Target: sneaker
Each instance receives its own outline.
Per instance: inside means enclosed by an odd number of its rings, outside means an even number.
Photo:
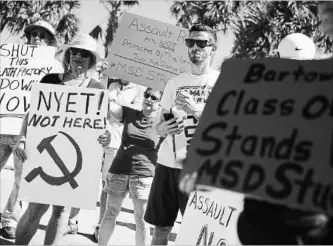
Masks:
[[[78,222],[77,222],[74,224],[69,221],[68,220],[68,225],[67,225],[65,230],[64,235],[71,234],[77,234],[78,232]]]
[[[94,229],[94,231],[93,235],[96,243],[98,243],[98,239],[99,235],[100,225],[96,225]]]
[[[8,226],[6,226],[2,228],[2,236],[7,239],[15,239],[15,232],[16,228],[14,227]]]

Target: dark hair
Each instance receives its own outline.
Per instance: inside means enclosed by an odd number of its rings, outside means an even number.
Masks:
[[[190,35],[193,32],[206,32],[210,34],[212,40],[211,40],[215,45],[217,42],[217,36],[215,31],[210,27],[205,25],[199,24],[195,24],[190,28],[189,33]]]
[[[147,93],[149,91],[158,91],[160,94],[160,99],[162,97],[163,93],[163,92],[157,89],[155,89],[148,87],[145,91],[144,93]]]
[[[65,53],[63,57],[63,66],[65,70],[65,71],[69,71],[70,57],[70,48],[68,48]],[[95,56],[91,53],[91,57],[90,62],[88,69],[90,69],[96,65],[96,60]]]

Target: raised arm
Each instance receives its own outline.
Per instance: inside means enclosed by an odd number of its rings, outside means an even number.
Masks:
[[[122,106],[114,100],[110,100],[109,103],[109,112],[111,116],[112,117],[118,120],[121,120],[123,115],[123,113]]]

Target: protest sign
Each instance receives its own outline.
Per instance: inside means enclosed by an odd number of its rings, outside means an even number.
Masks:
[[[99,186],[100,170],[102,162],[103,150],[97,138],[105,132],[108,103],[108,91],[96,89],[67,86],[44,84],[36,84],[32,86],[31,104],[28,122],[26,149],[28,159],[24,162],[19,198],[25,201],[67,206],[90,209],[95,209]]]
[[[38,83],[40,79],[51,71],[54,63],[55,51],[55,47],[17,44],[1,43],[0,46],[0,64],[1,62],[0,73],[1,77],[0,82],[0,133],[18,135],[20,131],[23,119],[28,111],[30,104],[30,93],[31,87],[34,83]]]
[[[188,152],[188,158],[181,175],[198,171],[198,183],[211,186],[220,187],[246,194],[250,194],[259,198],[308,210],[318,210],[333,214],[333,153],[333,119],[333,81],[332,60],[303,61],[275,59],[265,60],[228,60],[223,64],[221,74],[209,98]]]
[[[129,13],[124,13],[121,19],[118,27],[107,58],[109,66],[105,73],[108,75],[127,80],[132,82],[163,91],[168,79],[181,73],[189,70],[189,60],[184,40],[188,35],[188,30],[183,28],[139,16]]]
[[[175,245],[241,245],[237,232],[237,223],[239,215],[243,209],[243,195],[225,190],[219,189],[214,189],[211,191],[196,191],[192,192],[189,198],[183,219],[176,240]]]

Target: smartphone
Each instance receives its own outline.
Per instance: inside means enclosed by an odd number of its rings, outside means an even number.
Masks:
[[[163,114],[165,121],[167,121],[175,117],[173,113],[165,113]]]

